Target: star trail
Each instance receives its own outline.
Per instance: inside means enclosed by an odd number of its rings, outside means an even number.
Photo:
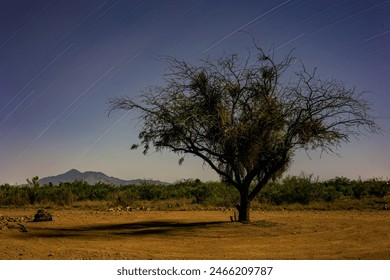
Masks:
[[[161,84],[167,66],[161,58],[168,55],[192,62],[233,52],[246,56],[254,38],[265,50],[273,50],[276,57],[282,58],[290,51],[310,69],[318,68],[321,78],[333,78],[344,81],[346,85],[364,91],[372,106],[372,113],[383,130],[383,135],[364,136],[359,140],[344,144],[337,151],[342,157],[318,153],[314,151],[298,153],[289,171],[294,176],[303,172],[325,178],[340,176],[352,178],[388,177],[390,169],[390,125],[389,121],[390,55],[390,1],[377,0],[331,1],[284,0],[276,1],[256,0],[226,1],[188,0],[66,0],[1,0],[0,5],[0,183],[20,184],[36,175],[42,177],[62,173],[72,169],[100,171],[123,179],[150,178],[173,182],[183,178],[199,178],[203,180],[218,180],[217,176],[195,159],[190,158],[181,166],[177,166],[177,157],[171,153],[155,154],[146,157],[139,151],[130,151],[131,143],[137,142],[137,119],[134,113],[115,113],[108,116],[108,99],[118,96],[137,96],[149,87]]]

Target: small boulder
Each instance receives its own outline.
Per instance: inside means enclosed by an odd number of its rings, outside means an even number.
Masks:
[[[52,215],[44,210],[38,210],[34,217],[33,222],[39,222],[52,221]]]

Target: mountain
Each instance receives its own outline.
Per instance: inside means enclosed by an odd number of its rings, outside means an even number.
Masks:
[[[98,182],[115,185],[116,186],[133,184],[134,185],[138,185],[142,183],[155,184],[163,184],[165,185],[170,183],[163,182],[156,180],[145,180],[141,179],[129,180],[124,180],[109,176],[101,172],[88,171],[86,172],[81,172],[75,169],[68,170],[68,172],[54,176],[51,176],[40,179],[39,182],[42,185],[47,184],[51,182],[52,184],[57,185],[61,182],[65,183],[66,182],[73,182],[76,180],[83,180],[92,185],[98,183]]]

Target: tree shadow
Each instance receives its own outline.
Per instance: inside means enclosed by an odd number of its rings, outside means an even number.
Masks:
[[[72,227],[56,228],[52,228],[50,227],[30,230],[26,236],[44,238],[65,238],[69,237],[90,238],[98,237],[119,236],[134,236],[157,235],[190,231],[202,228],[208,228],[212,226],[229,223],[224,221],[206,222],[193,222],[189,223],[166,221],[146,221],[144,222],[125,223],[117,224],[113,224],[93,225]]]

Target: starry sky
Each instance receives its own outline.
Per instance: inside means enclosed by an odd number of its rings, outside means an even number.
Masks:
[[[184,178],[198,178],[202,180],[219,180],[215,173],[196,158],[188,157],[180,167],[177,156],[168,152],[143,155],[141,150],[130,150],[130,146],[138,140],[137,114],[120,110],[108,117],[108,98],[125,95],[136,96],[149,86],[161,85],[166,65],[161,57],[169,55],[192,62],[233,52],[245,55],[252,43],[251,34],[264,49],[273,49],[276,57],[282,57],[294,49],[293,55],[302,60],[309,70],[317,67],[321,78],[334,78],[344,81],[346,85],[365,92],[372,106],[372,114],[383,130],[382,134],[365,136],[342,145],[337,151],[341,157],[315,152],[298,152],[289,171],[291,175],[312,174],[322,179],[344,176],[352,179],[377,177],[388,178],[390,169],[390,92],[390,1],[376,0],[214,0],[0,0],[0,183],[20,184],[36,175],[42,177],[63,173],[73,168],[83,171],[93,170],[124,179],[156,179],[171,182]]]

